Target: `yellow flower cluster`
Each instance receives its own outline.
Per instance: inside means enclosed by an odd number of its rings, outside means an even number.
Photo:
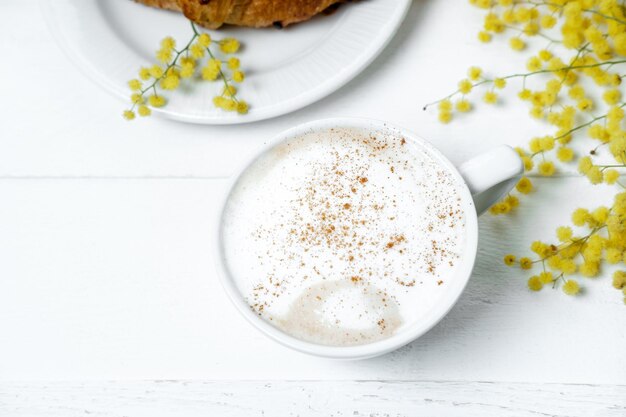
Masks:
[[[593,184],[605,184],[626,188],[620,181],[620,174],[626,167],[626,134],[622,75],[626,73],[626,8],[621,0],[469,0],[470,4],[486,10],[478,40],[489,43],[495,36],[507,36],[510,48],[516,51],[529,51],[525,71],[505,76],[491,76],[480,67],[472,66],[452,94],[425,107],[437,104],[440,122],[449,123],[459,114],[469,112],[478,106],[470,99],[479,90],[483,103],[498,104],[498,90],[520,82],[519,99],[528,105],[530,116],[552,126],[549,135],[530,139],[527,146],[516,149],[524,163],[526,174],[518,183],[513,193],[530,194],[534,187],[530,176],[554,176],[560,164],[577,163],[579,172]],[[593,211],[577,210],[572,217],[573,225],[590,228],[588,236],[575,237],[570,227],[557,228],[558,245],[534,244],[532,249],[540,258],[535,260],[508,255],[503,259],[506,265],[518,265],[523,269],[529,269],[536,263],[541,263],[545,271],[530,278],[527,286],[536,291],[548,284],[562,283],[562,290],[569,295],[579,294],[579,282],[563,277],[575,273],[588,277],[597,276],[603,263],[625,262],[623,232],[617,233],[617,224],[622,218],[624,194],[617,194],[614,206]],[[489,210],[494,215],[509,213],[519,205],[518,196],[510,194]],[[595,142],[588,155],[577,155],[571,145],[572,139],[585,136]],[[626,286],[626,271],[614,275],[614,285],[621,290]],[[614,162],[600,163],[595,159],[600,153],[612,157]],[[530,50],[545,38],[547,44],[540,50]]]
[[[218,45],[220,51],[224,54],[233,54],[239,51],[240,45],[238,40],[231,38],[215,41],[206,33],[200,33],[192,22],[193,34],[191,39],[182,49],[176,49],[176,42],[172,37],[167,37],[162,40],[156,54],[156,60],[160,63],[147,67],[141,67],[138,73],[138,78],[130,80],[127,85],[131,91],[131,108],[123,112],[123,117],[129,120],[135,119],[137,113],[141,117],[149,116],[152,112],[151,108],[158,108],[166,105],[166,98],[158,90],[172,91],[179,88],[183,79],[191,79],[198,73],[200,79],[211,81],[221,79],[225,87],[221,95],[214,97],[213,102],[215,106],[226,111],[235,111],[241,114],[247,113],[249,107],[247,103],[237,97],[237,89],[232,83],[242,83],[246,77],[240,69],[240,60],[235,57],[230,57],[225,61],[218,59],[211,48],[212,43]],[[207,61],[203,64],[202,59],[208,55]]]
[[[505,255],[503,261],[506,266],[513,266],[518,265],[521,269],[529,270],[536,264],[541,264],[542,272],[529,278],[528,287],[534,291],[540,291],[546,283],[555,286],[560,283],[564,292],[569,295],[579,294],[580,286],[577,280],[564,278],[576,273],[584,277],[591,278],[597,277],[601,271],[602,261],[611,264],[626,263],[626,191],[615,196],[613,205],[609,208],[602,206],[590,211],[584,208],[578,208],[572,213],[571,220],[574,226],[587,229],[587,233],[581,236],[576,236],[571,226],[561,226],[556,229],[557,243],[549,243],[538,241],[533,242],[530,247],[531,251],[536,255],[536,259],[522,258],[518,261],[516,257],[511,254]],[[626,271],[616,271],[613,276],[613,284],[615,288],[623,291],[626,303]]]

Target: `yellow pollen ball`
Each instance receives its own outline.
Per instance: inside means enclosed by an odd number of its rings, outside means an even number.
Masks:
[[[515,256],[511,254],[508,254],[504,256],[503,261],[505,265],[510,266],[514,265],[516,261],[516,257]]]
[[[240,65],[240,61],[239,59],[235,57],[232,57],[228,59],[227,64],[228,68],[232,70],[236,70],[239,69]]]
[[[509,43],[510,47],[514,50],[519,51],[524,50],[526,46],[525,42],[521,39],[517,37],[509,39]]]
[[[572,223],[577,226],[583,226],[587,221],[587,220],[590,216],[589,211],[586,209],[582,208],[578,208],[573,212],[572,217]]]
[[[151,106],[157,108],[161,107],[165,105],[165,99],[163,96],[153,95],[149,97],[148,101]]]
[[[554,16],[546,14],[541,16],[540,20],[540,24],[542,28],[550,29],[550,28],[554,27],[557,22],[557,20]]]
[[[538,71],[542,69],[542,64],[541,60],[537,57],[532,56],[534,57],[529,58],[526,64],[526,69],[527,67],[528,71],[534,72]]]
[[[482,31],[478,33],[478,38],[480,42],[487,43],[491,41],[492,37],[493,36],[489,33],[485,31]]]
[[[237,94],[237,89],[236,87],[232,85],[229,85],[225,87],[224,86],[223,95],[231,97]]]
[[[543,272],[539,274],[539,280],[540,280],[542,284],[549,284],[553,282],[554,281],[552,273],[548,272]]]
[[[609,169],[605,171],[604,170],[603,178],[605,183],[606,183],[610,185],[615,184],[619,178],[620,175],[618,171],[614,169]]]
[[[593,166],[587,171],[586,175],[589,180],[592,184],[598,184],[602,182],[603,180],[603,174],[601,170],[597,166]]]
[[[239,114],[245,114],[248,112],[249,108],[248,104],[245,101],[241,100],[237,103],[236,110]]]
[[[144,99],[143,95],[142,95],[139,93],[135,93],[131,95],[131,102],[134,104],[143,104],[145,100]]]
[[[615,89],[610,89],[612,90],[608,90],[603,94],[603,98],[605,102],[609,105],[614,105],[618,103],[620,101],[621,97],[621,93],[619,90]]]
[[[138,114],[143,117],[149,116],[151,113],[151,112],[150,108],[145,105],[140,105],[138,108]]]
[[[136,91],[141,90],[142,86],[142,85],[141,81],[137,79],[132,79],[134,80],[130,80],[128,83],[129,88],[133,91]]]
[[[563,286],[563,292],[568,295],[572,296],[576,295],[580,292],[580,288],[578,283],[576,281],[572,280],[567,280]]]
[[[179,87],[180,79],[177,75],[169,75],[167,76],[161,80],[160,84],[163,89],[168,90],[174,90]]]
[[[205,48],[209,46],[211,43],[211,39],[210,35],[206,33],[202,33],[198,38],[198,44],[203,47]]]
[[[609,248],[606,250],[605,257],[606,261],[611,264],[615,264],[621,261],[622,259],[622,253],[619,249],[615,248]]]
[[[559,241],[564,242],[569,241],[572,237],[573,233],[571,228],[566,226],[557,227],[556,234]]]
[[[205,56],[205,47],[198,43],[190,46],[189,51],[192,57],[196,59],[199,59]]]
[[[220,42],[220,48],[222,52],[227,53],[236,53],[239,49],[240,45],[239,41],[233,38],[226,38]]]
[[[534,165],[534,164],[531,158],[526,156],[523,156],[522,159],[524,166],[525,171],[530,171],[533,169]]]
[[[495,79],[494,80],[494,85],[496,88],[501,89],[505,87],[506,85],[506,80],[501,78],[497,78]]]
[[[471,110],[472,106],[471,104],[468,100],[464,99],[459,99],[456,103],[455,107],[457,111],[462,112],[467,112]]]
[[[538,171],[540,175],[545,176],[552,176],[555,172],[555,167],[553,162],[549,161],[542,161],[542,162],[538,164]]]
[[[232,76],[233,81],[240,83],[244,81],[245,77],[245,76],[244,72],[240,71],[235,71]]]
[[[226,98],[222,96],[216,96],[213,98],[213,102],[215,106],[219,108],[223,108],[225,106]]]
[[[145,81],[149,79],[151,75],[150,74],[150,69],[145,67],[140,68],[140,69],[138,74],[140,79]]]
[[[533,188],[532,182],[526,177],[522,177],[519,181],[516,186],[516,190],[521,193],[523,194],[527,194],[531,192]]]
[[[486,103],[491,104],[495,104],[497,101],[498,97],[496,93],[492,91],[488,91],[484,94],[483,99],[483,101]]]
[[[586,111],[594,109],[593,108],[593,103],[590,99],[586,98],[583,98],[577,102],[577,108],[582,111]]]
[[[154,78],[158,78],[157,79],[163,76],[164,72],[163,68],[156,64],[149,68],[150,75]]]
[[[612,283],[614,288],[618,289],[622,289],[626,288],[626,272],[617,270],[619,271],[614,271],[613,277],[613,281]]]
[[[564,147],[560,147],[557,151],[557,158],[562,162],[568,162],[572,161],[574,157],[574,153],[572,149],[570,148]]]
[[[528,287],[531,291],[539,291],[543,288],[543,284],[538,276],[532,276],[528,281],[527,283]]]
[[[591,158],[587,156],[583,157],[579,160],[578,168],[579,170],[582,174],[586,174],[593,166],[593,164]]]
[[[441,100],[438,104],[438,109],[441,111],[452,111],[453,107],[452,102],[448,99],[443,99],[445,100]]]
[[[552,60],[553,55],[550,51],[543,49],[538,52],[538,57],[543,61],[549,61],[551,58]]]
[[[157,50],[156,56],[157,60],[163,63],[168,63],[172,58],[172,51],[169,49],[162,49],[164,48]]]
[[[438,118],[440,122],[445,124],[449,123],[452,119],[452,112],[443,110],[439,112]]]
[[[161,40],[161,48],[165,49],[166,50],[170,50],[174,49],[176,45],[176,41],[171,37],[168,36]]]
[[[531,259],[526,257],[522,257],[520,260],[520,265],[521,269],[526,270],[531,269],[532,267],[532,261]]]
[[[519,206],[519,200],[516,196],[510,195],[509,195],[505,198],[504,202],[510,206],[508,207],[514,208],[518,206]]]
[[[523,89],[518,93],[518,97],[523,100],[527,100],[531,98],[532,94],[532,92],[531,91],[527,89]]]
[[[544,113],[544,111],[542,107],[537,105],[532,107],[529,113],[533,118],[535,118],[539,119],[543,117]]]
[[[227,111],[232,111],[236,110],[237,105],[235,101],[232,99],[226,99],[224,103],[223,109]]]
[[[479,79],[481,77],[482,73],[482,69],[478,67],[470,67],[468,70],[468,75],[469,79],[475,81]]]
[[[459,91],[463,94],[467,94],[471,92],[473,86],[470,80],[464,79],[465,80],[461,80],[458,84],[458,87]]]

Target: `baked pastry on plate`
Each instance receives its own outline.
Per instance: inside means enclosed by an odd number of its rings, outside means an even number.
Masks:
[[[190,20],[202,26],[212,29],[218,28],[224,24],[253,27],[263,27],[272,26],[283,27],[291,24],[308,20],[314,16],[343,1],[341,0],[137,0],[138,2],[155,7],[182,12]]]

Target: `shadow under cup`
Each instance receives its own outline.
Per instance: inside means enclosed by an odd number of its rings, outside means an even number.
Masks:
[[[464,289],[473,268],[477,243],[477,218],[471,194],[457,170],[442,154],[425,141],[407,131],[382,122],[360,119],[330,119],[310,123],[288,130],[262,147],[233,178],[218,214],[216,229],[217,264],[220,279],[228,296],[240,312],[252,325],[277,342],[302,352],[324,357],[342,359],[361,359],[380,355],[399,348],[425,333],[448,313]],[[357,216],[350,213],[357,207],[369,214],[383,193],[391,193],[401,200],[419,185],[432,194],[434,201],[456,201],[457,209],[435,214],[440,221],[425,223],[425,217],[398,209],[416,228],[413,235],[378,233],[387,240],[371,240],[379,245],[380,259],[370,262],[378,269],[383,259],[391,259],[390,265],[401,261],[405,242],[421,241],[419,237],[426,229],[445,232],[444,227],[452,227],[453,212],[457,223],[462,216],[462,238],[444,278],[425,273],[410,277],[397,277],[386,287],[399,286],[392,297],[378,285],[365,287],[364,281],[371,281],[367,274],[338,272],[332,278],[327,274],[334,266],[350,264],[350,249],[343,252],[343,261],[332,262],[323,274],[315,262],[287,259],[306,235],[293,231],[292,223],[281,224],[276,218],[267,225],[262,215],[281,202],[296,205],[302,204],[280,190],[295,190],[277,183],[306,184],[310,178],[319,179],[325,167],[333,167],[338,179],[309,184],[304,195],[317,199],[320,194],[338,196],[343,189],[352,191],[350,204],[338,199],[335,213],[318,212],[303,203],[300,211],[313,217],[293,217],[303,230],[313,229],[313,243],[335,244],[318,240],[317,227],[338,226],[327,233],[340,233],[344,226],[336,219],[354,221]],[[251,264],[253,257],[260,271],[268,258],[276,258],[279,265],[290,265],[285,271],[264,272],[263,283],[257,291],[261,294],[286,294],[285,309],[279,314],[267,314],[261,299],[252,297],[253,292],[241,288],[246,269],[241,266]],[[384,154],[397,157],[397,162],[420,156],[422,163],[427,163],[433,173],[449,182],[444,188],[433,186],[423,176],[411,182],[406,174],[427,175],[412,167],[404,169],[395,162],[386,168],[387,176],[405,181],[392,186],[382,175],[387,159],[377,157]],[[361,177],[363,170],[350,174],[328,159],[335,154],[350,155],[353,160],[359,151],[351,145],[370,148],[371,144],[358,144],[362,137],[380,150],[361,155],[359,161],[369,163],[371,177]],[[357,327],[321,320],[321,312],[329,303],[347,313],[346,317],[354,319],[370,313],[377,316],[373,322],[369,316],[366,325]],[[305,277],[309,281],[294,294],[280,287],[286,285],[281,275]],[[333,336],[342,332],[351,337],[353,332],[364,335],[361,343],[329,343]],[[383,229],[393,220],[380,216],[375,226],[365,223],[357,225],[360,232]],[[267,249],[275,246],[269,245],[263,253],[251,254],[257,242],[268,242],[278,240],[285,252]],[[354,199],[360,190],[361,186],[387,185],[355,204]],[[401,265],[415,264],[417,269],[428,270],[427,260],[415,258]],[[354,135],[343,143],[341,139],[325,140],[336,133]],[[293,163],[294,153],[312,163]],[[285,173],[277,167],[295,167],[296,172]],[[250,286],[254,291],[261,282],[255,278]],[[302,328],[317,337],[302,337]],[[238,236],[238,243],[233,245],[232,236]],[[301,146],[309,151],[299,154]],[[400,193],[397,187],[408,187]],[[336,217],[346,209],[348,214]],[[312,224],[311,219],[318,219],[319,223]],[[407,313],[414,315],[407,321]],[[329,146],[336,148],[326,153]]]

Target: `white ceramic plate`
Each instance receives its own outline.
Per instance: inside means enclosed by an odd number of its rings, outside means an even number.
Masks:
[[[168,105],[155,112],[170,118],[187,122],[211,124],[236,124],[271,118],[299,109],[320,99],[341,87],[366,67],[381,51],[396,32],[410,6],[411,0],[364,0],[341,6],[337,12],[329,16],[318,16],[310,21],[280,30],[274,28],[258,29],[229,27],[210,32],[214,38],[237,37],[244,46],[239,54],[247,78],[240,88],[239,97],[250,103],[250,112],[243,116],[216,109],[212,103],[212,97],[221,92],[222,86],[220,82],[195,82],[192,88],[182,88],[170,95]],[[154,61],[153,54],[163,37],[171,35],[181,44],[189,39],[192,33],[189,23],[181,14],[147,7],[128,0],[41,0],[41,7],[54,36],[71,59],[90,77],[116,95],[127,100],[130,93],[126,81],[136,77],[137,69]],[[120,111],[126,108],[121,104]]]

